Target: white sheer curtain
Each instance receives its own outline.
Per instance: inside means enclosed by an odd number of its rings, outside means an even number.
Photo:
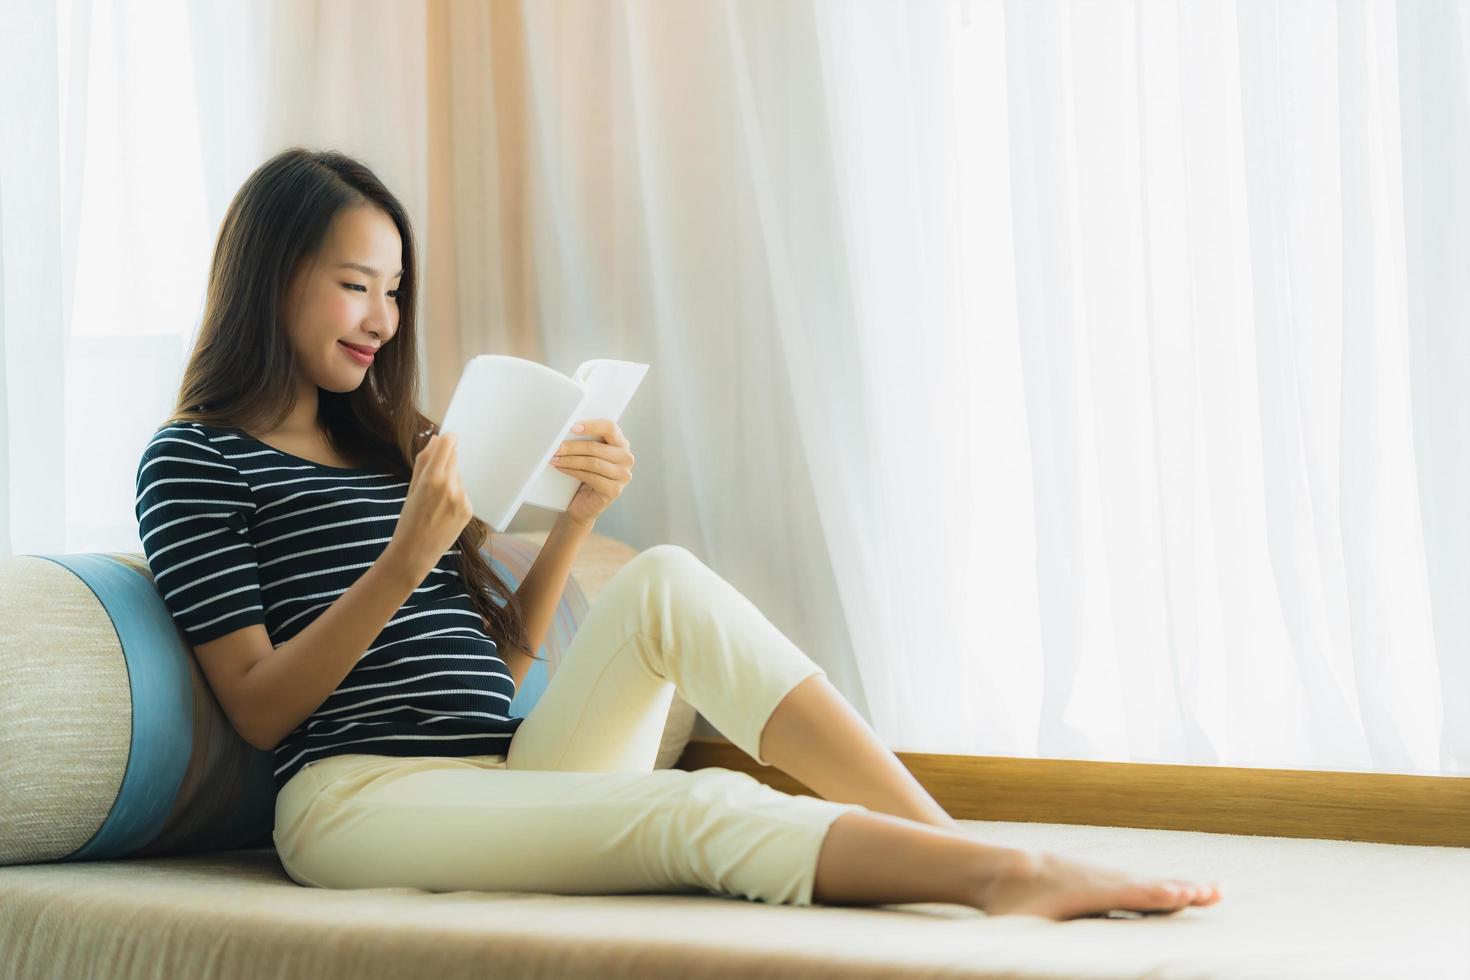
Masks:
[[[1400,102],[1414,108],[1423,93],[1399,87],[1400,60],[1428,67],[1429,55],[1382,4],[1023,3],[961,7],[819,8],[828,91],[850,95],[834,129],[845,209],[884,231],[850,238],[861,337],[875,337],[874,363],[902,358],[901,303],[921,322],[953,326],[912,347],[927,394],[884,411],[890,499],[914,499],[933,476],[923,457],[954,459],[939,509],[951,519],[942,543],[894,540],[916,567],[938,552],[971,602],[946,594],[943,612],[907,607],[934,630],[923,647],[978,661],[979,684],[1000,685],[1012,710],[1003,744],[1045,756],[1395,770],[1463,768],[1470,760],[1465,728],[1465,552],[1448,546],[1430,560],[1425,545],[1466,539],[1464,516],[1443,512],[1436,528],[1424,505],[1463,489],[1433,458],[1466,447],[1466,429],[1426,391],[1417,418],[1411,390],[1437,387],[1426,362],[1411,376],[1410,343],[1454,357],[1456,308],[1437,296],[1417,321],[1408,311]],[[890,708],[925,743],[938,731],[932,719],[958,717],[971,687],[934,684]],[[845,565],[855,596],[874,597],[860,569]],[[875,648],[862,663],[875,671],[888,658]],[[1018,654],[1030,676],[1004,668]],[[1438,124],[1465,125],[1445,108]],[[1452,184],[1423,190],[1449,199]]]
[[[634,424],[665,492],[634,496],[622,513],[637,530],[691,545],[828,667],[894,748],[988,754],[1387,771],[1465,771],[1470,765],[1470,522],[1454,504],[1470,491],[1465,295],[1443,254],[1464,256],[1465,38],[1464,8],[1354,3],[1025,2],[1007,3],[530,5],[499,26],[526,36],[523,112],[527,246],[510,257],[536,275],[544,343],[566,365],[603,351],[610,330],[654,363],[658,397],[635,406]]]
[[[159,96],[197,101],[160,134],[130,135],[159,102],[110,76],[97,52],[62,73],[118,92],[119,137],[168,182],[139,190],[94,267],[123,263],[117,280],[89,273],[78,173],[116,174],[126,154],[89,143],[81,158],[6,136],[0,156],[9,532],[12,551],[125,549],[132,461],[164,403],[203,293],[203,270],[226,199],[253,166],[290,141],[341,148],[364,157],[408,203],[425,249],[427,364],[437,410],[467,355],[505,349],[569,369],[586,356],[628,356],[654,366],[622,425],[640,456],[634,483],[599,528],[633,543],[681,542],[732,582],[822,665],[894,748],[918,751],[1382,771],[1470,771],[1470,342],[1462,324],[1469,310],[1470,20],[1463,5],[1054,0],[891,4],[788,2],[148,5],[190,30],[163,40],[132,5],[101,35],[103,3],[76,3],[108,45],[138,65],[188,63]],[[131,322],[105,368],[61,388],[83,323]],[[25,76],[6,58],[0,79],[34,88],[29,133],[93,132],[50,100],[44,63]],[[54,21],[22,4],[6,25],[40,37]]]
[[[100,0],[0,0],[0,78],[6,122],[0,135],[0,341],[4,346],[3,500],[5,554],[141,550],[132,506],[135,470],[142,446],[172,406],[184,359],[199,321],[214,238],[229,199],[252,169],[285,145],[348,146],[377,170],[417,216],[425,211],[424,12],[415,4],[384,4],[367,23],[351,2],[220,4],[161,0],[140,4]]]
[[[1451,273],[1443,252],[1464,257],[1467,8],[1417,3],[1027,3],[818,7],[816,35],[834,107],[835,159],[857,315],[875,375],[893,373],[875,434],[887,501],[928,501],[945,531],[928,539],[852,497],[848,526],[888,528],[889,560],[836,565],[849,604],[883,601],[882,568],[947,570],[950,589],[887,590],[938,667],[908,689],[877,680],[893,671],[889,643],[854,643],[868,688],[894,692],[873,714],[914,742],[1041,756],[1405,771],[1470,770],[1470,521],[1460,503],[1470,490],[1470,367],[1463,266]],[[1009,707],[996,742],[983,742],[984,719],[952,731],[979,684],[997,691]]]

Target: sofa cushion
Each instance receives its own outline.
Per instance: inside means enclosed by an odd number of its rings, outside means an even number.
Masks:
[[[295,884],[270,849],[128,861],[0,868],[0,978],[23,980],[66,977],[317,980],[401,978],[698,978],[702,980],[836,980],[1130,978],[1217,980],[1424,980],[1470,977],[1470,849],[1054,824],[960,820],[962,833],[985,843],[1056,852],[1142,873],[1221,882],[1222,901],[1165,916],[1048,920],[1032,916],[988,916],[964,906],[933,902],[880,907],[778,906],[715,894],[564,895],[491,891],[431,892],[414,888],[316,889]]]
[[[252,747],[234,731],[156,589],[144,556],[136,552],[13,556],[0,563],[0,715],[0,865],[61,860],[79,861],[215,851],[270,844],[274,816],[273,755]],[[595,533],[584,540],[539,656],[510,705],[512,716],[525,717],[545,690],[589,605],[606,582],[637,551],[622,543]],[[492,534],[487,559],[514,589],[531,566],[546,533]],[[695,710],[675,696],[656,765],[669,768],[681,754],[693,728]]]

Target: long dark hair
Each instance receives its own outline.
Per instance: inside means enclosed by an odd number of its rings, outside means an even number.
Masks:
[[[418,274],[415,241],[405,209],[368,167],[342,153],[290,147],[257,168],[236,193],[223,219],[211,265],[201,328],[185,369],[171,422],[191,421],[206,425],[270,431],[287,419],[296,402],[300,374],[281,313],[288,284],[324,247],[332,222],[341,211],[366,204],[378,208],[395,223],[401,239],[403,274],[398,287],[399,327],[391,342],[380,349],[362,385],[345,394],[318,388],[318,421],[335,450],[409,481],[413,460],[440,426],[416,409],[419,393],[416,324]],[[483,550],[491,528],[473,516],[458,538],[462,579],[489,636],[539,659],[525,644],[523,612],[512,590],[492,568]]]

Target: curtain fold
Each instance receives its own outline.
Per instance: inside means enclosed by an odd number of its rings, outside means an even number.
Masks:
[[[1403,234],[1406,320],[1414,457],[1431,605],[1434,665],[1439,675],[1439,706],[1421,702],[1417,710],[1431,730],[1438,728],[1439,763],[1444,772],[1470,771],[1470,602],[1470,509],[1470,383],[1470,333],[1463,328],[1470,313],[1470,278],[1463,274],[1470,259],[1470,190],[1464,176],[1470,169],[1470,11],[1461,4],[1401,4],[1387,12],[1366,4],[1375,39],[1396,32],[1397,50],[1375,45],[1368,64],[1378,85],[1399,85],[1398,104],[1402,200],[1385,201],[1391,234]],[[1397,54],[1397,74],[1389,67]]]
[[[67,348],[62,287],[70,276],[65,250],[68,203],[76,199],[63,184],[58,51],[58,24],[54,13],[38,5],[10,2],[2,11],[7,29],[0,31],[0,92],[7,93],[5,132],[0,137],[0,357],[3,361],[0,404],[0,501],[9,519],[0,522],[0,541],[8,554],[44,550],[63,538],[69,516],[63,492],[68,484],[60,428],[66,409],[57,369]],[[19,135],[32,133],[33,144]]]

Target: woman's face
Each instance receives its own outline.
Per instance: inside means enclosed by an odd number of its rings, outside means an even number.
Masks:
[[[339,213],[321,254],[301,271],[287,291],[285,316],[289,339],[299,365],[308,380],[318,387],[339,393],[354,390],[364,381],[371,362],[353,356],[346,344],[372,350],[389,342],[396,333],[399,320],[397,289],[401,279],[402,242],[392,219],[373,206],[358,206]]]

